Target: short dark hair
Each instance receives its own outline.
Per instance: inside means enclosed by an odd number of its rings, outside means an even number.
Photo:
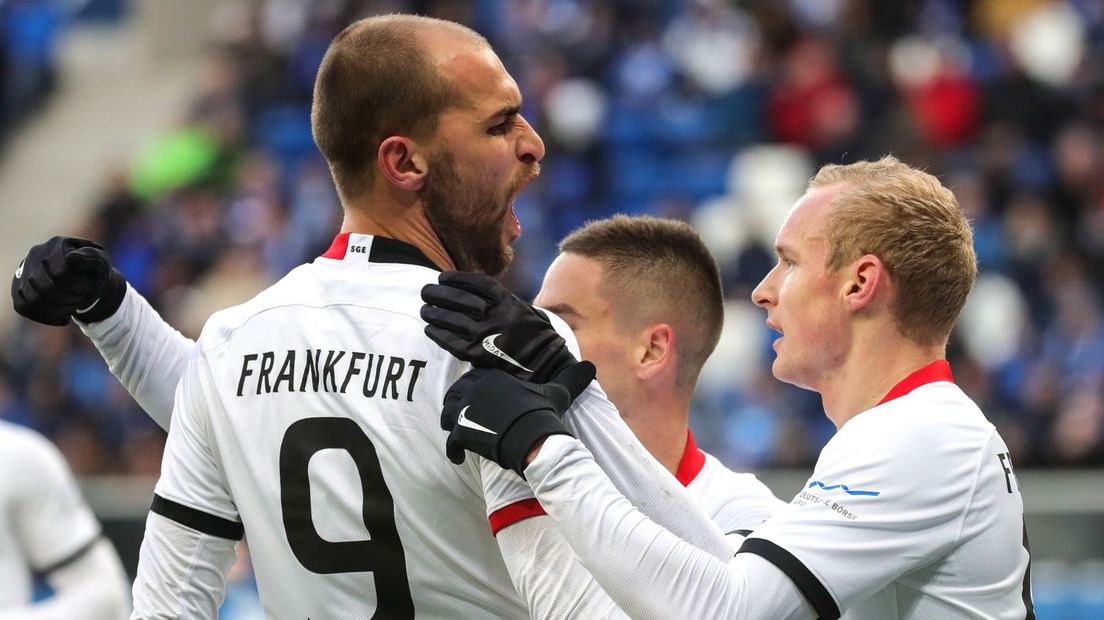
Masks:
[[[454,29],[486,44],[482,36],[459,24],[433,18],[410,15],[387,15],[367,18],[353,23],[335,37],[322,60],[315,83],[311,119],[314,139],[329,165],[339,192],[343,198],[354,198],[367,189],[374,177],[374,164],[381,141],[392,135],[404,135],[419,138],[434,133],[441,112],[456,102],[457,94],[452,84],[441,75],[416,36],[420,27],[433,26]]]
[[[677,333],[680,355],[677,386],[692,392],[705,362],[718,343],[723,324],[724,304],[720,274],[715,260],[693,228],[685,222],[648,216],[619,215],[607,219],[591,221],[565,238],[559,246],[561,252],[574,254],[595,260],[604,267],[603,287],[613,308],[614,322],[633,329],[660,322],[670,324]]]

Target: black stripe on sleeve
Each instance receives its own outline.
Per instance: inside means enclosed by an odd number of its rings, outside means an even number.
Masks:
[[[829,592],[810,570],[788,551],[768,540],[760,538],[748,538],[742,545],[737,553],[752,553],[761,557],[773,564],[790,578],[818,614],[820,620],[837,620],[841,612]]]
[[[242,540],[244,533],[244,528],[242,524],[195,509],[164,498],[155,494],[150,510],[155,513],[199,532],[222,538],[233,540]]]
[[[730,535],[734,534],[739,535],[745,537],[745,538],[751,534],[753,530],[747,529],[738,529],[727,532],[726,535]]]
[[[35,570],[34,573],[39,576],[44,576],[63,568],[77,561],[85,555],[100,541],[101,537],[99,532],[87,542],[75,551],[67,556],[41,569]]]

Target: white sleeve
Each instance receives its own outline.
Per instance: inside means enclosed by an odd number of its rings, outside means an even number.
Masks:
[[[151,510],[184,525],[208,534],[240,540],[244,531],[236,505],[230,491],[221,460],[216,450],[218,439],[211,427],[213,410],[218,406],[214,385],[218,380],[214,375],[207,358],[200,346],[196,346],[176,392],[176,402],[163,456],[160,477],[155,486]]]
[[[527,603],[531,619],[536,620],[567,618],[625,618],[624,614],[601,588],[577,558],[551,519],[546,516],[537,516],[517,523],[502,530],[496,538],[516,590]]]
[[[216,618],[224,595],[226,576],[236,560],[236,541],[203,533],[151,512],[147,518],[144,538],[140,550],[138,571],[133,588],[134,609],[131,619]]]
[[[632,618],[812,618],[817,616],[794,584],[781,570],[758,556],[741,553],[727,563],[682,540],[635,509],[627,499],[617,491],[581,442],[566,436],[549,436],[538,456],[525,471],[538,499],[583,563],[614,602]]]
[[[118,556],[107,539],[98,539],[90,548],[63,566],[52,569],[45,577],[54,592],[52,596],[38,603],[24,607],[0,610],[0,620],[67,620],[73,618],[82,618],[90,620],[118,620],[126,616],[128,608],[128,579]]]
[[[224,594],[226,574],[236,557],[235,546],[242,537],[243,529],[218,460],[212,449],[213,441],[210,430],[210,370],[198,346],[177,389],[175,409],[158,481],[140,552],[138,573],[134,586],[134,618],[215,618]]]
[[[165,430],[169,428],[175,390],[195,343],[167,324],[142,296],[128,285],[127,292],[120,307],[111,317],[96,323],[75,322],[91,340],[107,362],[110,370],[145,411]]]
[[[679,537],[723,560],[731,559],[732,553],[724,533],[691,497],[681,483],[646,450],[606,396],[596,380],[577,399],[565,415],[564,424],[591,452],[595,461],[606,473],[612,485],[646,516]],[[576,339],[562,319],[549,312],[550,318],[575,355],[580,356]]]
[[[481,479],[491,528],[515,589],[526,603],[531,618],[538,620],[570,617],[591,618],[616,618],[624,616],[578,561],[570,547],[535,499],[529,484],[510,470],[504,470],[492,461],[470,454],[467,461]]]

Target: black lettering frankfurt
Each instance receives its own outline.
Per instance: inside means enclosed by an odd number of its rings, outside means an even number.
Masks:
[[[368,359],[368,364],[369,372],[366,374],[362,390],[364,397],[373,397],[377,390],[379,383],[379,379],[383,356],[379,355],[369,354]],[[374,371],[371,370],[373,357],[376,357],[376,365]],[[371,381],[371,387],[368,386]]]
[[[413,394],[420,370],[425,367],[427,362],[423,360],[410,360],[408,366],[412,371],[412,372],[407,392],[407,400],[411,402],[413,401]]]
[[[338,391],[336,380],[335,368],[337,364],[345,354],[345,351],[336,352],[331,350],[327,352],[327,358],[323,370],[323,388],[325,391],[336,392]],[[336,358],[333,354],[337,353]]]
[[[273,368],[275,359],[274,352],[269,351],[262,354],[261,359],[261,366],[258,378],[257,390],[257,394],[261,394],[261,385],[263,380],[265,394],[271,392],[271,386],[269,376]]]
[[[321,349],[315,349],[312,354],[311,350],[306,351],[306,366],[300,386],[300,392],[307,391],[307,385],[308,379],[311,383],[311,391],[318,392],[319,384],[319,368],[321,356]]]
[[[365,354],[361,352],[352,352],[350,363],[340,390],[342,394],[346,393],[346,389],[353,375],[360,374],[361,370],[357,366],[358,361],[363,360],[365,356]]]
[[[402,376],[405,365],[403,358],[391,356],[387,374],[383,385],[381,397],[386,399],[389,385],[392,393],[391,399],[398,399],[398,395],[397,384],[398,378]]]
[[[364,397],[399,400],[404,396],[408,402],[413,402],[417,383],[427,365],[426,360],[408,359],[398,356],[358,351],[308,349],[304,350],[268,351],[243,355],[238,383],[237,396],[244,397],[247,379],[252,382],[253,393],[257,395],[285,392],[346,393],[355,376],[362,386],[361,392]]]
[[[243,394],[243,390],[245,379],[249,376],[253,374],[253,372],[249,367],[250,362],[254,361],[258,358],[258,354],[249,354],[244,356],[243,357],[243,363],[237,391],[237,396],[241,397]]]
[[[286,381],[287,385],[287,389],[290,393],[295,391],[294,384],[295,358],[295,351],[289,351],[282,366],[275,380],[273,388],[273,392],[278,392],[281,383]]]

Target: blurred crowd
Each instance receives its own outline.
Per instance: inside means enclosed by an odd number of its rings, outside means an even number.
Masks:
[[[64,19],[64,6],[49,0],[0,0],[0,147],[9,130],[23,122],[53,91],[56,85],[56,60],[58,39],[62,31]]]
[[[1097,0],[521,0],[502,1],[271,0],[221,4],[211,19],[211,41],[184,123],[149,142],[129,168],[112,173],[82,230],[66,231],[103,242],[128,280],[183,332],[195,337],[211,312],[247,299],[295,266],[322,253],[340,224],[340,207],[310,135],[309,112],[313,75],[332,36],[357,17],[384,12],[420,12],[466,23],[488,37],[523,90],[525,114],[549,147],[541,175],[516,205],[524,229],[516,263],[504,279],[518,294],[533,296],[562,236],[586,220],[623,212],[683,218],[699,228],[721,266],[728,302],[726,333],[703,376],[692,421],[699,445],[735,467],[810,466],[833,431],[815,394],[779,383],[770,376],[771,335],[749,293],[773,263],[773,233],[819,164],[893,155],[936,174],[955,192],[974,225],[981,276],[948,350],[957,381],[979,403],[1007,440],[1018,466],[1104,465],[1104,6]],[[24,321],[0,342],[0,417],[35,427],[58,442],[78,473],[157,473],[164,435],[127,396],[79,330],[38,327]]]

